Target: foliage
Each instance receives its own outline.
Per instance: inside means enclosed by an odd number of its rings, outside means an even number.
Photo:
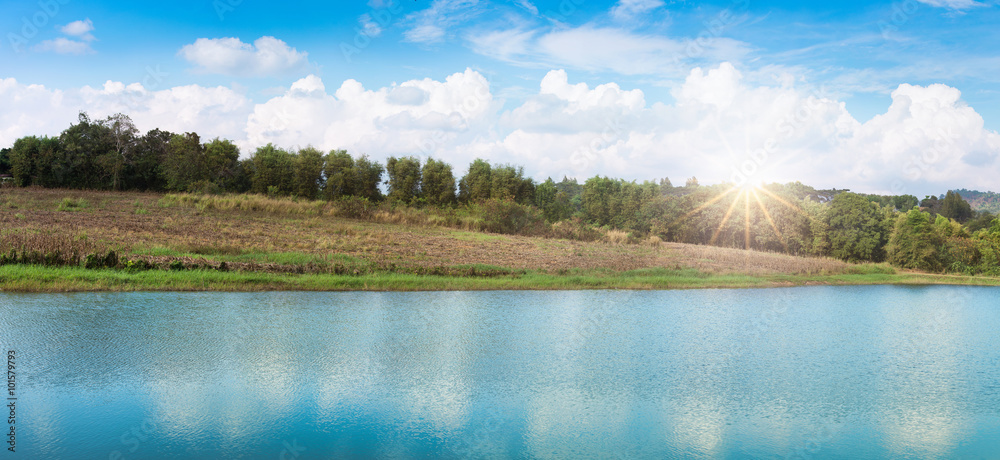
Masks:
[[[835,196],[830,205],[830,209],[827,216],[828,236],[830,243],[830,254],[834,257],[851,262],[864,261],[881,262],[885,257],[884,247],[888,239],[892,216],[887,210],[857,194],[851,193],[842,193]]]
[[[389,192],[387,198],[391,200],[409,204],[413,202],[421,194],[421,170],[420,159],[410,156],[401,158],[389,157],[386,162],[386,170],[388,177],[388,186]]]

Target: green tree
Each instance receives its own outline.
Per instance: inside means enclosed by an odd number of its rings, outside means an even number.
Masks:
[[[182,135],[178,134],[174,135],[168,143],[167,156],[164,162],[163,174],[166,181],[167,190],[180,191],[187,191],[195,184],[204,178],[204,171],[202,167],[203,149],[199,136],[195,133],[190,132]]]
[[[491,177],[492,167],[487,161],[480,159],[476,159],[470,164],[467,174],[459,181],[459,198],[464,202],[476,202],[483,201],[490,198],[492,183]]]
[[[78,122],[72,125],[61,133],[60,140],[63,153],[61,161],[54,161],[49,164],[51,175],[56,182],[61,182],[60,186],[75,188],[109,188],[110,184],[102,180],[108,177],[98,164],[97,158],[115,149],[111,143],[112,135],[109,128],[102,123],[92,121],[85,112],[81,112],[78,117]]]
[[[885,257],[885,246],[891,230],[891,214],[878,205],[857,194],[847,192],[837,194],[831,202],[827,216],[828,234],[830,245],[830,254],[834,257],[852,262],[865,261],[881,262]]]
[[[11,166],[9,156],[11,149],[9,148],[0,149],[0,174],[11,174]]]
[[[390,200],[403,202],[408,204],[413,202],[420,195],[421,189],[421,169],[420,160],[412,156],[399,158],[393,157],[389,157],[386,163],[386,170],[388,177],[388,197]]]
[[[375,161],[369,159],[367,155],[363,155],[354,161],[354,180],[355,186],[354,195],[373,201],[379,200],[383,197],[379,187],[385,170],[382,165]]]
[[[944,241],[940,233],[931,222],[931,214],[916,209],[912,209],[907,212],[899,215],[896,219],[891,237],[886,247],[887,260],[894,265],[904,268],[937,271],[942,270],[942,262],[939,251]]]
[[[107,149],[102,152],[96,152],[96,162],[101,168],[105,184],[109,188],[113,190],[119,190],[123,188],[123,176],[127,176],[134,164],[138,131],[128,115],[117,113],[98,123],[105,128]]]
[[[237,177],[240,173],[239,168],[240,150],[232,141],[216,138],[203,146],[202,173],[200,180],[212,183],[222,190],[233,191],[242,187],[236,184],[243,179]]]
[[[269,194],[275,193],[284,195],[291,194],[294,190],[294,160],[292,154],[269,143],[265,146],[259,147],[251,158],[253,162],[252,191],[256,193]]]
[[[169,154],[169,144],[174,134],[166,131],[155,129],[148,132],[136,141],[132,172],[127,179],[126,188],[142,190],[154,190],[159,191],[166,190],[166,182],[164,165]]]
[[[34,179],[36,175],[35,166],[35,159],[39,156],[38,152],[41,142],[39,138],[35,136],[27,136],[16,140],[9,154],[9,158],[13,178],[16,185],[21,187],[32,185]]]
[[[324,166],[323,154],[318,150],[312,147],[307,147],[300,150],[296,156],[295,161],[295,191],[296,195],[312,200],[317,198],[319,195]]]
[[[450,165],[442,161],[429,158],[423,168],[422,173],[421,185],[423,196],[429,204],[436,205],[448,205],[456,201],[455,186],[455,179]]]
[[[354,159],[344,150],[331,150],[325,158],[324,169],[324,174],[326,178],[326,183],[324,189],[326,198],[331,200],[346,196],[356,194],[357,184]]]
[[[973,217],[973,212],[969,203],[964,200],[959,194],[952,191],[948,191],[944,199],[941,203],[940,210],[940,214],[946,218],[953,219],[961,223],[966,221]]]

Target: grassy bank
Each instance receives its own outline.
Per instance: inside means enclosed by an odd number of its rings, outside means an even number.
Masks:
[[[991,286],[1000,285],[1000,278],[936,275],[917,273],[848,273],[833,275],[773,275],[707,274],[693,270],[645,269],[622,272],[591,270],[558,275],[533,272],[517,275],[472,277],[379,273],[361,275],[311,274],[290,274],[259,272],[223,272],[212,270],[167,271],[151,270],[134,272],[110,269],[87,269],[75,267],[51,267],[32,265],[8,265],[0,267],[0,287],[8,292],[129,291],[250,291],[273,290],[337,291],[348,290],[393,291],[464,290],[541,290],[759,288],[810,285],[863,285],[886,284],[916,285],[935,284],[979,285]]]

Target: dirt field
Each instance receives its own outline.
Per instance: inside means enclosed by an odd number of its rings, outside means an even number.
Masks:
[[[836,260],[795,257],[779,254],[672,243],[619,244],[491,234],[424,225],[408,225],[341,218],[320,213],[301,215],[276,212],[207,209],[166,203],[162,195],[126,192],[97,192],[32,188],[20,189],[0,188],[0,250],[7,250],[6,244],[26,235],[56,244],[99,250],[111,249],[161,262],[172,259],[238,260],[251,256],[265,264],[323,263],[349,259],[402,267],[425,267],[482,264],[509,268],[560,272],[575,269],[605,269],[620,271],[642,268],[695,268],[708,273],[785,274],[842,273],[852,266]]]

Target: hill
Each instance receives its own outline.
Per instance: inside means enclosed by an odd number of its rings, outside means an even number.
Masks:
[[[963,189],[954,190],[964,199],[968,202],[974,211],[986,211],[995,214],[1000,213],[1000,193],[992,192],[991,191],[985,192]]]

